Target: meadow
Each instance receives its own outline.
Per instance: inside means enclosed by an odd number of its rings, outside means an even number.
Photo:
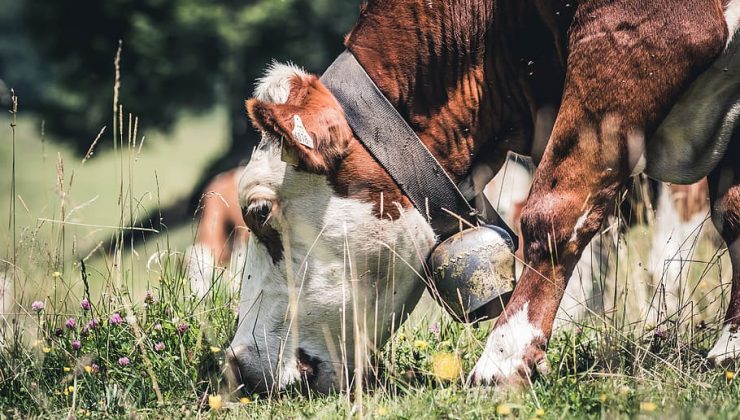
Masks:
[[[482,350],[490,322],[476,327],[454,323],[426,298],[409,321],[376,356],[374,380],[360,393],[320,396],[294,389],[279,395],[237,395],[229,392],[222,379],[224,351],[234,333],[237,300],[220,274],[214,280],[214,288],[202,300],[191,293],[183,265],[183,252],[193,241],[194,225],[162,231],[136,247],[119,241],[111,250],[102,245],[154,208],[187,194],[203,169],[226,145],[225,117],[221,109],[199,117],[183,115],[174,131],[167,135],[148,131],[127,114],[120,114],[123,130],[105,130],[98,142],[118,141],[116,147],[81,158],[45,137],[40,118],[21,112],[0,117],[0,193],[5,204],[0,208],[0,273],[12,287],[0,317],[0,417],[76,418],[81,417],[352,418],[620,418],[624,417],[733,418],[740,416],[740,389],[733,368],[709,368],[702,359],[717,335],[729,289],[729,264],[724,249],[706,237],[694,244],[695,253],[684,269],[691,272],[682,310],[662,326],[646,325],[640,291],[648,280],[644,269],[651,228],[648,224],[630,229],[610,257],[613,269],[597,280],[605,291],[605,311],[564,327],[553,337],[548,355],[552,373],[535,379],[528,389],[516,390],[465,386],[465,378]]]

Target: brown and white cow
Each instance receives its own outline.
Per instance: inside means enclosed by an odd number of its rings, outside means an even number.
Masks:
[[[740,22],[740,0],[600,0],[584,1],[520,0],[476,1],[378,0],[368,2],[345,44],[455,182],[466,182],[479,192],[504,161],[507,151],[533,156],[538,163],[532,189],[521,219],[526,267],[503,314],[499,317],[470,379],[475,383],[524,383],[535,370],[547,371],[545,350],[567,281],[582,251],[597,232],[629,175],[642,170],[663,180],[693,182],[708,174],[715,222],[732,255],[734,286],[722,336],[709,354],[716,363],[739,356],[740,272],[740,172],[736,160],[740,146],[736,133],[740,42],[728,42]],[[336,99],[317,78],[294,67],[275,65],[267,72],[247,106],[251,119],[264,137],[239,182],[239,198],[251,234],[237,330],[228,359],[236,378],[252,390],[271,390],[302,380],[321,392],[346,385],[361,373],[370,347],[381,345],[415,305],[425,285],[420,277],[424,259],[437,241],[430,225],[353,134]],[[281,160],[281,146],[299,159],[296,167]],[[306,132],[313,147],[306,147]]]

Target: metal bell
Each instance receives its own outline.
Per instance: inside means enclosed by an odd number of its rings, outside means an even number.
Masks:
[[[495,317],[502,311],[514,288],[514,246],[510,235],[503,229],[493,225],[484,225],[464,230],[446,239],[433,250],[428,260],[428,265],[431,269],[432,281],[429,287],[431,293],[446,310],[457,320],[461,322],[473,321],[481,316],[476,312],[485,309],[487,317]],[[489,308],[482,308],[490,302]]]

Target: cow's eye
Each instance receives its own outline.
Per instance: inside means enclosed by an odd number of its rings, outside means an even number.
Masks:
[[[245,222],[249,227],[254,228],[266,224],[270,218],[272,210],[272,202],[268,200],[254,200],[248,204],[248,206],[243,210],[243,214]]]

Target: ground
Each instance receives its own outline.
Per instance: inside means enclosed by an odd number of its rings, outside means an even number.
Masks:
[[[734,379],[734,368],[709,368],[702,359],[717,335],[722,303],[726,302],[728,262],[723,248],[706,239],[699,243],[691,264],[690,295],[681,316],[658,328],[644,324],[638,295],[645,282],[644,262],[650,227],[635,227],[624,237],[624,246],[613,257],[618,268],[602,279],[611,311],[567,327],[556,334],[548,353],[552,374],[534,380],[531,387],[522,391],[467,387],[463,381],[481,351],[490,324],[476,328],[453,323],[428,300],[378,355],[378,376],[360,393],[321,396],[291,392],[273,397],[228,395],[219,373],[223,365],[223,351],[234,331],[236,300],[219,278],[215,290],[202,300],[192,294],[183,274],[182,252],[193,239],[192,227],[165,232],[119,257],[98,251],[88,254],[118,226],[127,226],[131,217],[188,193],[203,167],[226,146],[224,113],[218,111],[201,117],[184,116],[171,136],[149,134],[141,151],[126,141],[123,150],[96,153],[85,162],[40,136],[40,120],[28,115],[19,119],[15,135],[15,173],[11,167],[13,137],[7,116],[0,119],[0,161],[0,196],[11,198],[11,186],[16,183],[16,209],[7,204],[0,208],[0,274],[14,280],[13,305],[0,319],[0,416],[81,417],[194,417],[207,416],[217,418],[256,417],[488,418],[497,417],[542,418],[668,416],[736,418],[740,413],[740,384]],[[112,141],[108,133],[100,141]]]

